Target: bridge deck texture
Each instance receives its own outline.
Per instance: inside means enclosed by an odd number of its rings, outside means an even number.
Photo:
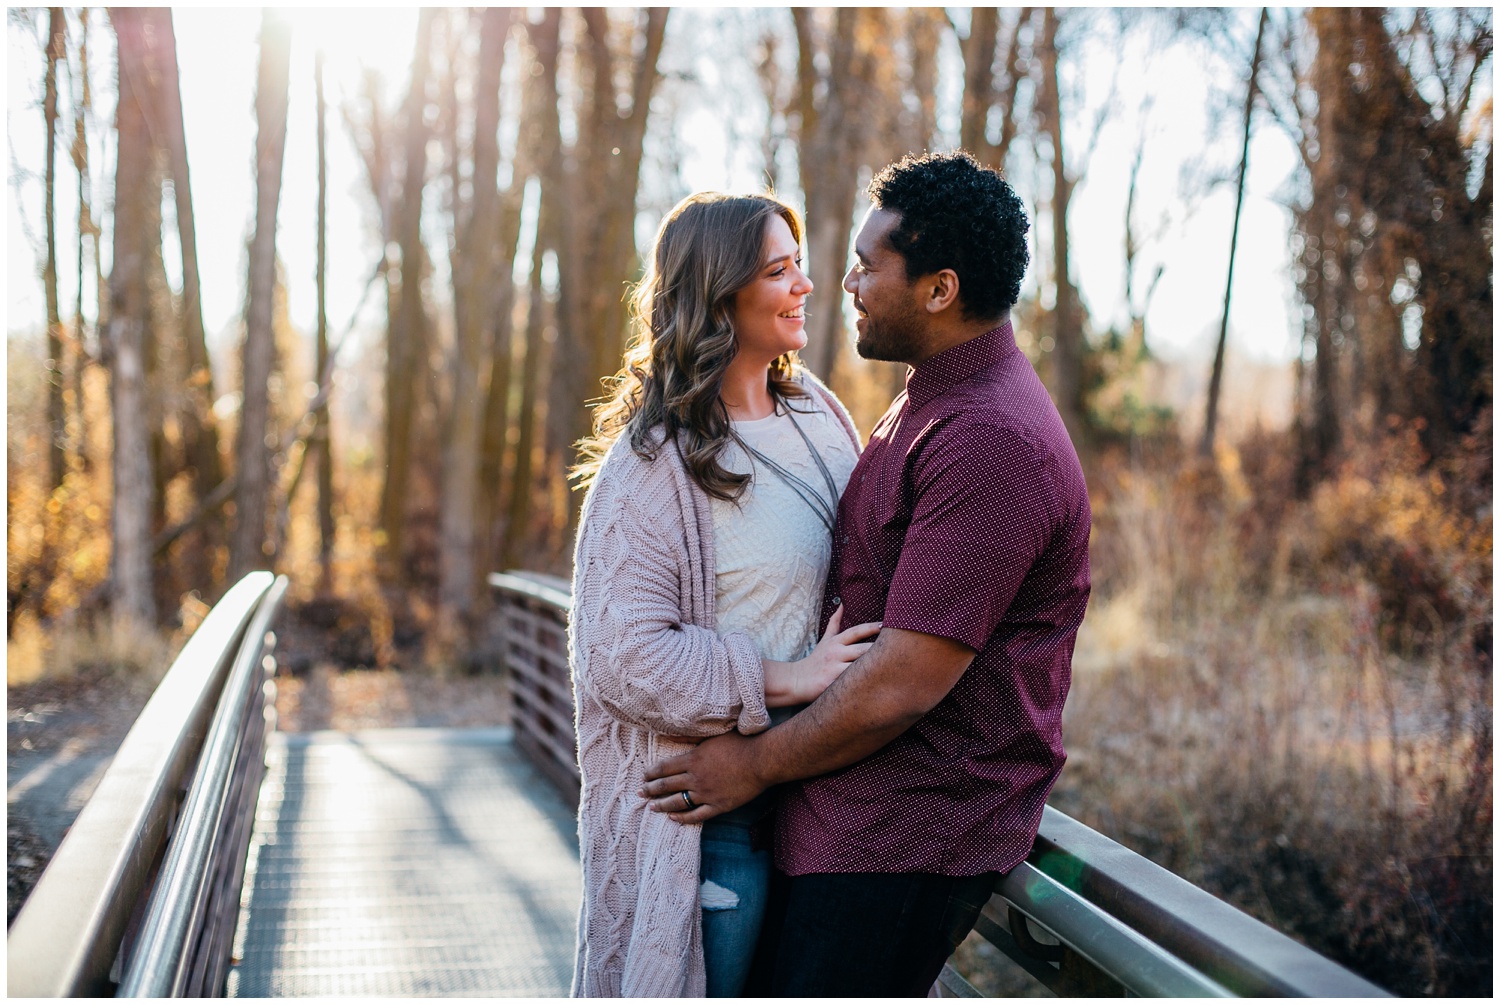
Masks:
[[[345,733],[275,734],[255,823],[228,990],[231,997],[376,996],[556,996],[568,993],[581,884],[573,812],[512,745],[509,730],[393,729]]]

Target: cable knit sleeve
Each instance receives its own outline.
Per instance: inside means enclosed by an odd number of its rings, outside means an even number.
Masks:
[[[662,477],[661,464],[647,464],[624,451],[613,465],[606,463],[585,507],[575,557],[569,640],[575,686],[591,695],[613,717],[665,735],[709,736],[735,729],[751,734],[769,726],[760,654],[748,636],[738,632],[723,636],[686,620],[687,591],[691,591],[686,524],[670,478]]]

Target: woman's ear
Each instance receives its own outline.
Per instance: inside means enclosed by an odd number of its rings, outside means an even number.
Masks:
[[[928,294],[925,306],[929,314],[940,313],[957,303],[959,290],[959,280],[953,269],[942,269],[928,278]]]

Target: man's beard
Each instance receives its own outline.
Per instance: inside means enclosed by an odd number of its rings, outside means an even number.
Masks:
[[[908,363],[922,356],[923,334],[918,318],[910,314],[886,318],[878,324],[873,317],[867,315],[865,333],[857,338],[856,350],[863,359]]]

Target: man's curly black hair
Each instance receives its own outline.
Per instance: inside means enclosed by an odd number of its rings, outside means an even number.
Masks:
[[[982,167],[969,153],[962,151],[908,155],[879,171],[866,190],[875,207],[900,213],[900,224],[888,234],[891,245],[904,259],[907,275],[914,278],[950,268],[957,274],[963,316],[968,319],[991,319],[1015,305],[1030,255],[1025,238],[1030,226],[1021,202],[1009,184],[997,172]]]

